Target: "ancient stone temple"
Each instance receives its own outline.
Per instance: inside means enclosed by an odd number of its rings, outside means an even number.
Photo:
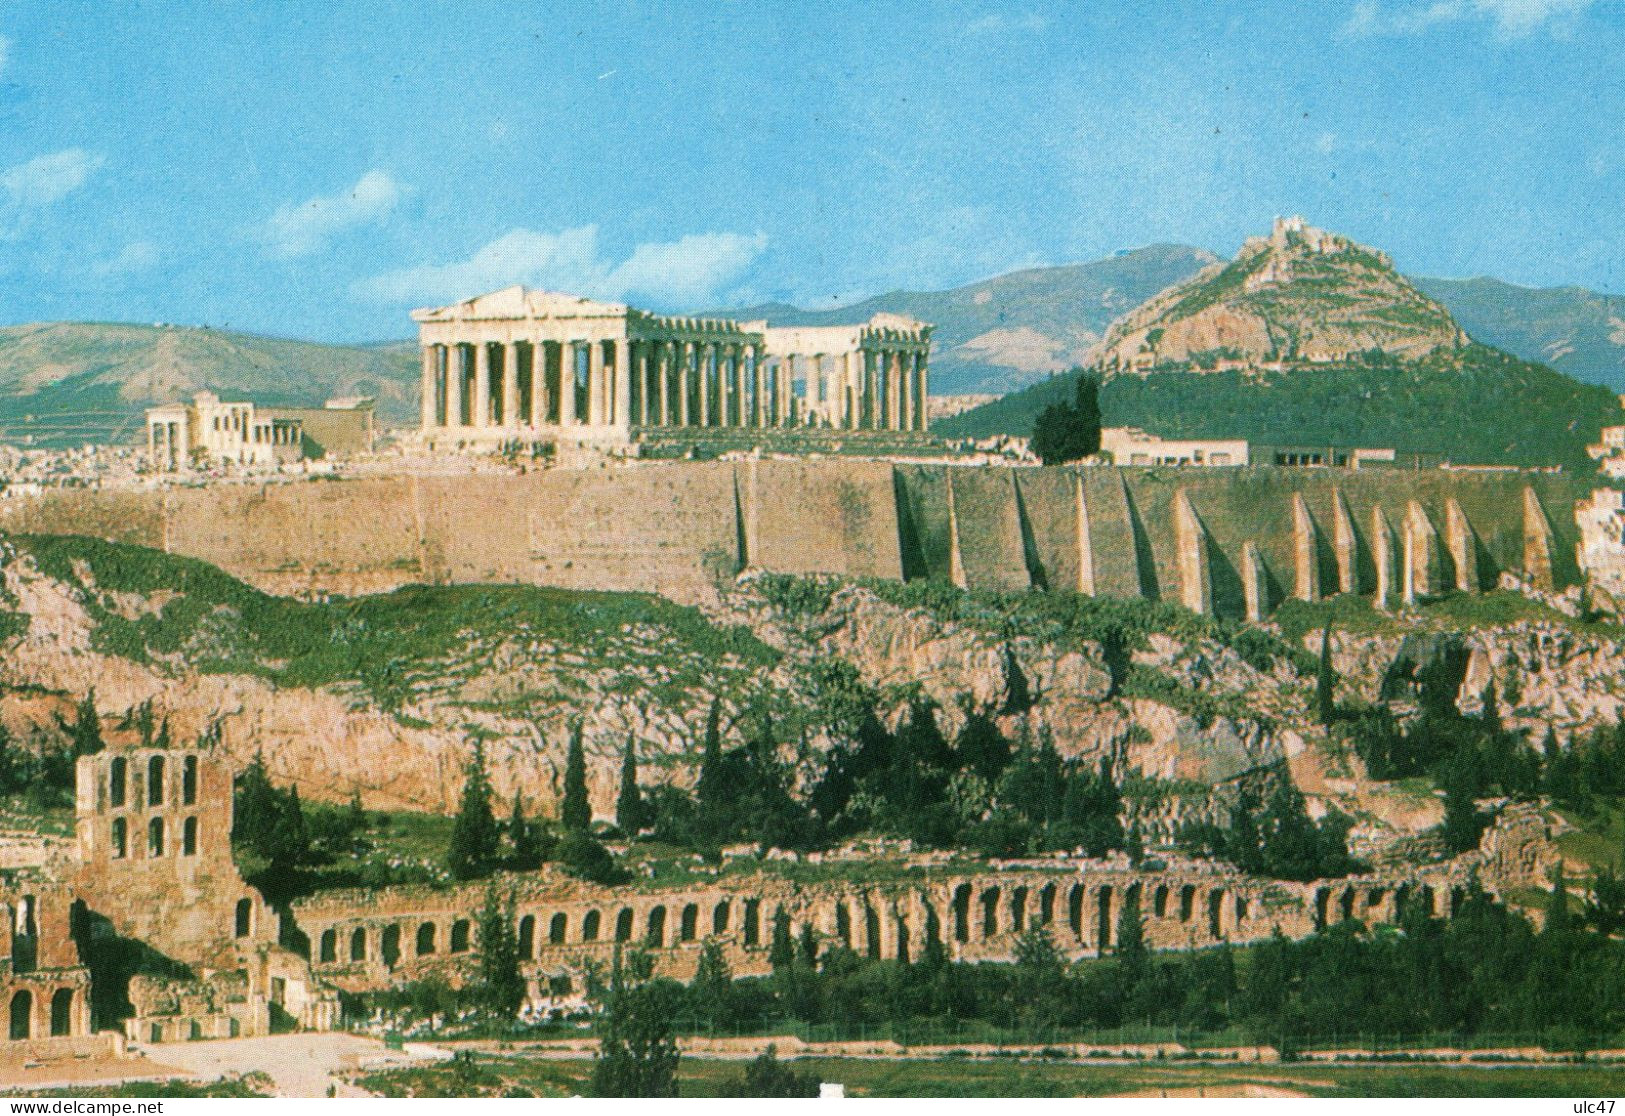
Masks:
[[[415,311],[422,348],[422,430],[432,444],[532,441],[627,442],[642,429],[818,427],[857,431],[925,432],[930,325],[887,313],[848,327],[776,328],[761,322],[659,315],[623,305],[515,286],[443,307]]]

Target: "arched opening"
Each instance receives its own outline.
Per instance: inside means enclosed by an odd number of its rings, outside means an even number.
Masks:
[[[1355,893],[1353,887],[1344,887],[1339,900],[1339,909],[1342,922],[1354,919]]]
[[[155,755],[149,758],[147,770],[147,800],[149,806],[162,805],[164,798],[165,758],[161,755]]]
[[[1222,921],[1224,894],[1223,889],[1215,888],[1208,893],[1208,929],[1210,936],[1216,939],[1223,936],[1223,928]]]
[[[189,816],[183,820],[182,845],[182,856],[196,856],[197,848],[198,822],[196,816]]]
[[[184,757],[182,777],[182,805],[195,805],[197,794],[198,768],[198,761],[195,755],[189,754]]]
[[[1037,917],[1039,926],[1049,926],[1054,920],[1054,914],[1056,890],[1054,883],[1045,885],[1040,892]]]
[[[1026,906],[1028,890],[1025,886],[1013,889],[1010,900],[1012,932],[1019,934],[1024,932],[1026,927]]]
[[[634,913],[630,908],[623,908],[618,912],[615,930],[615,942],[626,942],[632,938]]]
[[[436,926],[431,922],[424,922],[417,928],[415,946],[417,956],[425,956],[434,954],[436,950]]]
[[[9,1010],[9,1036],[11,1040],[26,1040],[32,1038],[33,997],[31,991],[22,988],[13,995]]]
[[[562,944],[566,941],[567,923],[566,913],[558,912],[551,918],[549,932],[549,944]]]
[[[349,958],[351,962],[361,962],[367,959],[367,943],[365,929],[358,927],[352,933],[350,937]]]
[[[590,910],[584,917],[582,929],[582,942],[592,942],[598,939],[601,919],[600,914],[597,910]]]
[[[401,936],[400,927],[392,924],[384,929],[381,937],[380,948],[380,956],[386,966],[392,968],[398,963],[401,954],[400,941]]]
[[[54,1037],[64,1037],[71,1035],[74,998],[73,990],[68,988],[60,988],[53,993],[50,1005],[50,1034]]]
[[[692,902],[684,907],[681,916],[679,933],[681,941],[687,942],[695,941],[697,934],[698,906]]]
[[[1082,884],[1075,884],[1070,890],[1068,900],[1068,919],[1070,928],[1074,936],[1081,942],[1083,935],[1083,926],[1084,888]]]
[[[1368,912],[1375,910],[1380,907],[1386,894],[1385,888],[1380,887],[1374,887],[1367,890],[1365,905]]]
[[[1113,944],[1113,890],[1108,884],[1100,887],[1097,896],[1097,948],[1103,952]]]
[[[971,890],[969,884],[961,884],[955,889],[952,900],[953,934],[956,941],[962,943],[968,942],[970,933],[970,916]]]
[[[534,960],[535,950],[535,934],[536,920],[534,915],[527,914],[520,919],[518,926],[518,952],[521,959],[526,960]]]
[[[451,926],[449,952],[454,953],[467,952],[470,947],[471,925],[468,919],[457,919]]]
[[[1195,886],[1187,884],[1182,887],[1180,893],[1180,900],[1179,917],[1182,922],[1190,922],[1194,914],[1194,909],[1196,890]]]
[[[1432,885],[1423,885],[1420,889],[1419,894],[1422,912],[1425,917],[1436,917],[1438,913],[1435,904],[1435,893]]]
[[[1158,918],[1165,918],[1167,914],[1168,894],[1168,887],[1164,885],[1158,885],[1153,892],[1152,914]]]
[[[895,921],[896,945],[896,959],[906,964],[910,961],[910,936],[908,922],[904,916],[897,915]]]
[[[999,894],[997,888],[989,887],[983,891],[980,900],[982,908],[982,935],[984,939],[990,939],[996,936],[998,932],[998,914],[997,910]]]
[[[760,939],[760,907],[759,900],[753,898],[746,900],[744,914],[744,946],[756,946]]]
[[[123,807],[126,803],[128,773],[127,760],[123,757],[116,757],[111,760],[109,770],[109,805],[114,808]]]
[[[850,949],[852,945],[852,933],[850,913],[845,903],[837,903],[835,910],[836,929],[837,935],[845,948]]]
[[[111,858],[120,859],[127,857],[128,849],[127,822],[123,817],[114,818],[111,825]]]
[[[246,897],[239,900],[235,908],[235,919],[234,932],[236,937],[241,938],[250,936],[252,929],[252,900]]]
[[[319,961],[326,963],[336,962],[337,940],[336,930],[329,928],[321,934],[319,941]]]
[[[1246,896],[1238,894],[1234,896],[1234,921],[1238,926],[1248,918],[1249,909],[1249,902]]]
[[[656,906],[650,910],[647,916],[646,943],[650,948],[662,948],[665,943],[665,926],[666,910],[664,906]]]
[[[713,934],[721,934],[727,932],[730,919],[730,904],[726,899],[716,903],[713,913]]]
[[[148,827],[147,854],[149,858],[161,858],[165,852],[165,832],[164,819],[160,817],[153,817],[149,822]]]
[[[881,921],[879,915],[870,907],[865,905],[865,925],[867,944],[867,954],[870,959],[875,960],[881,959],[882,952],[881,933]]]
[[[1317,930],[1324,930],[1327,925],[1328,910],[1330,899],[1328,889],[1320,888],[1316,890],[1314,899],[1315,905],[1315,914],[1314,919]]]

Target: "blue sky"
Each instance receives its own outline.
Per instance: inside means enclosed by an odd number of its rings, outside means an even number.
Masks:
[[[75,319],[188,322],[330,341],[410,336],[407,311],[519,281],[675,310],[777,299],[822,306],[896,288],[939,289],[1027,265],[1085,261],[1156,240],[1228,251],[1287,212],[1391,251],[1403,270],[1426,275],[1490,274],[1521,283],[1625,290],[1625,0],[1319,0],[1315,3],[671,3],[102,2],[0,2],[0,322]]]

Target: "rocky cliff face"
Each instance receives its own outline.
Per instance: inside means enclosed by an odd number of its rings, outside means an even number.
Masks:
[[[1143,371],[1160,366],[1191,364],[1197,368],[1333,362],[1374,349],[1413,360],[1445,347],[1460,347],[1467,339],[1446,310],[1399,276],[1386,255],[1293,219],[1278,219],[1270,236],[1249,239],[1233,261],[1211,265],[1119,319],[1091,355],[1093,364],[1108,371]]]

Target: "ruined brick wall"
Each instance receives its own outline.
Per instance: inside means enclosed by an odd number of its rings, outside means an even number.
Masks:
[[[493,885],[500,896],[512,895],[516,935],[531,978],[578,972],[590,961],[607,962],[618,947],[641,946],[651,950],[663,975],[691,980],[703,942],[716,940],[737,975],[766,975],[775,921],[783,910],[796,941],[807,926],[822,948],[839,945],[875,959],[916,958],[929,937],[941,943],[950,959],[1013,962],[1018,938],[1031,927],[1046,927],[1063,955],[1074,958],[1100,955],[1114,946],[1122,910],[1131,902],[1140,910],[1147,942],[1154,948],[1179,949],[1258,941],[1278,930],[1295,939],[1343,918],[1394,923],[1411,903],[1439,917],[1452,914],[1466,889],[1459,871],[1437,866],[1400,877],[1366,877],[1301,885],[1251,878],[1225,871],[1140,872],[1101,868],[926,874],[904,881],[801,884],[767,874],[684,888],[602,888],[547,871],[500,877]],[[406,887],[326,893],[294,903],[294,918],[311,943],[312,968],[324,979],[353,991],[381,988],[434,973],[467,975],[479,954],[479,922],[487,884],[448,889]]]
[[[119,934],[142,941],[172,959],[194,966],[235,967],[244,948],[277,941],[276,916],[239,874],[231,854],[233,772],[209,751],[198,749],[112,748],[78,760],[76,806],[77,864],[73,881],[74,892],[96,914],[109,919]]]
[[[0,889],[0,1061],[19,1043],[43,1057],[64,1043],[39,1045],[41,1041],[81,1038],[90,1034],[89,973],[81,958],[74,931],[75,912],[72,891],[61,882],[23,878]]]
[[[890,578],[941,577],[972,588],[1018,589],[1036,585],[1104,594],[1192,601],[1225,615],[1266,614],[1287,597],[1382,592],[1395,604],[1408,586],[1419,593],[1492,587],[1501,571],[1530,571],[1537,583],[1561,586],[1576,583],[1574,502],[1583,487],[1576,478],[1546,473],[1311,469],[1046,469],[912,465],[820,460],[645,464],[613,469],[548,469],[524,475],[416,476],[148,492],[62,491],[0,507],[0,530],[91,534],[149,545],[207,560],[271,592],[360,594],[417,582],[508,582],[612,590],[650,590],[693,601],[745,565],[776,571]]]

